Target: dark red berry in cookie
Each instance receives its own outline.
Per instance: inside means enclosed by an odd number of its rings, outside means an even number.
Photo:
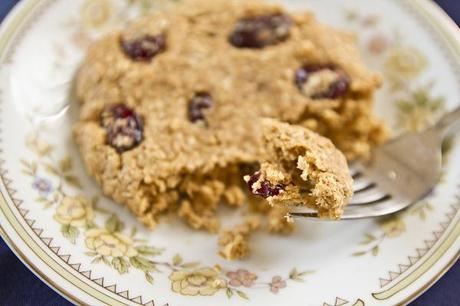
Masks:
[[[188,112],[189,119],[191,122],[195,122],[200,120],[204,120],[205,118],[204,110],[210,108],[213,104],[213,100],[211,96],[207,93],[203,92],[199,93],[198,93],[189,101]]]
[[[281,14],[273,14],[273,15],[253,17],[243,18],[237,22],[234,29],[229,38],[231,44],[236,47],[241,48],[262,48],[270,45],[274,45],[283,41],[288,38],[292,21],[287,15]]]
[[[117,150],[120,153],[130,150],[140,144],[143,139],[143,123],[141,118],[134,110],[123,104],[116,104],[105,107],[101,114],[101,125],[107,130],[107,143]]]
[[[122,48],[126,55],[130,57],[133,61],[149,61],[155,56],[160,53],[164,52],[166,48],[166,38],[164,34],[160,34],[155,36],[149,35],[145,35],[139,38],[132,40],[123,40],[122,38],[121,44]]]
[[[257,172],[250,176],[248,181],[247,182],[248,187],[251,193],[261,196],[265,198],[271,197],[274,196],[279,195],[280,192],[284,190],[284,186],[280,184],[274,185],[267,181],[262,181],[259,188],[257,190],[253,190],[253,187],[256,182],[260,179],[261,173]]]
[[[350,84],[350,80],[347,74],[341,69],[334,65],[326,64],[314,64],[312,65],[305,65],[296,70],[295,76],[295,82],[297,86],[303,94],[313,99],[336,99],[345,95],[349,90]]]

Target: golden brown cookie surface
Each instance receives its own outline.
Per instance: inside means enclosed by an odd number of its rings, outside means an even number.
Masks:
[[[220,226],[215,214],[219,202],[223,201],[233,206],[243,205],[246,196],[241,167],[260,161],[263,157],[262,133],[257,126],[260,117],[270,117],[307,127],[331,138],[348,158],[365,156],[372,147],[384,139],[383,126],[374,118],[371,110],[373,93],[380,84],[379,76],[367,70],[360,58],[352,35],[321,24],[309,13],[291,14],[278,7],[257,1],[217,0],[185,0],[169,11],[161,12],[135,21],[123,31],[110,34],[92,45],[77,77],[77,94],[82,103],[80,118],[74,129],[75,138],[88,171],[102,187],[105,194],[129,207],[145,224],[154,227],[160,214],[174,210],[195,228],[202,228],[215,232]]]

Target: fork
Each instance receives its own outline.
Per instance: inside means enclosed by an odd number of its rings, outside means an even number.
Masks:
[[[388,142],[373,151],[368,161],[353,164],[351,168],[351,174],[354,180],[354,195],[350,203],[345,207],[342,220],[379,217],[389,215],[405,209],[429,195],[439,181],[441,175],[442,165],[441,146],[446,137],[455,131],[455,128],[460,126],[460,106],[445,115],[434,125],[420,132],[407,133]],[[288,217],[300,218],[319,219],[318,212],[303,212],[289,212]]]

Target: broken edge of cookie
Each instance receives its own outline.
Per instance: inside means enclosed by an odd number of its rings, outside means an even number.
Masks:
[[[353,194],[352,181],[346,160],[343,154],[335,148],[331,141],[303,127],[291,125],[272,119],[262,119],[262,127],[266,154],[266,158],[261,164],[260,170],[249,176],[244,177],[249,189],[254,194],[266,198],[269,204],[273,206],[304,206],[317,210],[321,218],[339,219],[343,212],[343,208],[347,205]]]

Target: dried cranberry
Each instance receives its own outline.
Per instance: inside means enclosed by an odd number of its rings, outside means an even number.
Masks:
[[[342,97],[348,92],[350,85],[350,80],[347,74],[343,70],[332,64],[315,64],[311,65],[306,65],[299,68],[295,74],[295,82],[297,86],[301,91],[305,92],[305,90],[314,75],[321,77],[320,72],[325,76],[325,71],[330,73],[322,80],[316,80],[314,86],[305,93],[312,99],[336,99]]]
[[[273,15],[244,18],[238,21],[229,39],[232,45],[239,48],[262,48],[266,46],[273,45],[283,41],[287,39],[289,35],[289,31],[292,24],[291,20],[287,15],[281,14],[273,14]]]
[[[195,122],[199,120],[204,120],[205,118],[203,110],[208,109],[213,105],[213,100],[211,96],[207,93],[204,92],[200,92],[195,95],[189,102],[188,113],[189,119],[191,122]]]
[[[130,150],[140,144],[143,139],[143,125],[142,120],[138,114],[134,110],[123,104],[117,104],[108,106],[101,112],[101,125],[107,130],[107,143],[116,149],[120,153]]]
[[[123,50],[132,60],[137,61],[149,61],[155,56],[160,53],[164,52],[166,48],[166,38],[164,34],[160,34],[155,36],[149,35],[145,35],[139,38],[132,40],[122,40],[121,43]]]
[[[284,185],[280,184],[274,185],[267,181],[262,181],[261,184],[260,188],[254,191],[253,189],[253,185],[258,181],[261,175],[260,171],[259,171],[250,176],[250,177],[247,183],[249,189],[251,193],[267,198],[273,196],[279,195],[280,192],[284,190]]]

